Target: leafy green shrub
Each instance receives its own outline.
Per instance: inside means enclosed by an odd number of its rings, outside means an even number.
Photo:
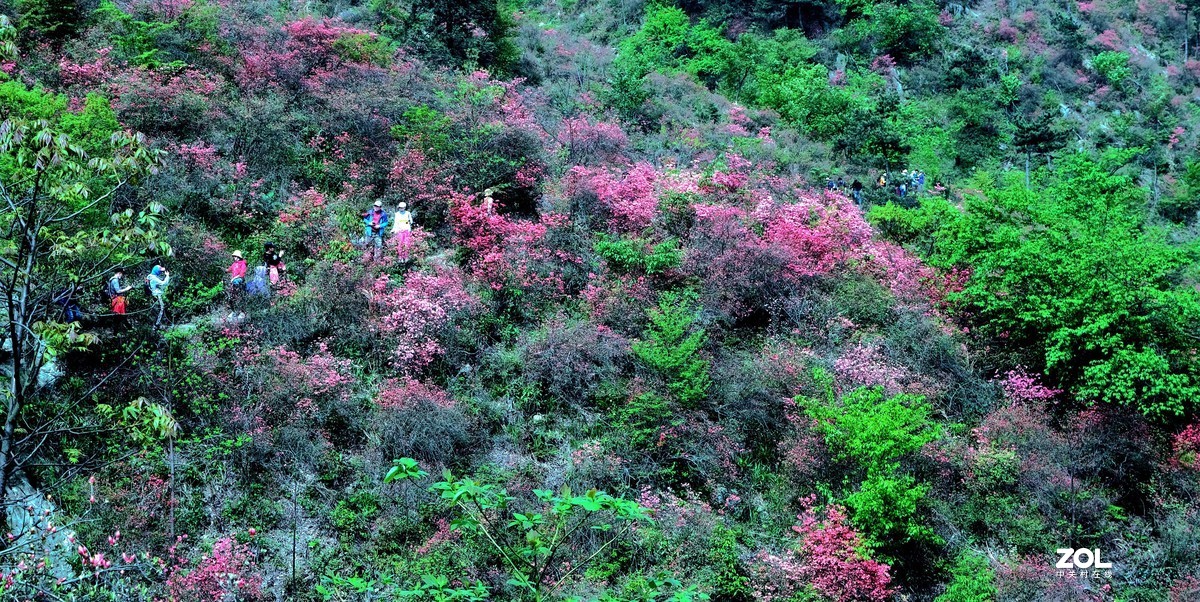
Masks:
[[[73,0],[16,0],[15,5],[18,16],[17,24],[22,31],[31,31],[48,38],[59,39],[65,38],[75,32],[80,24],[81,16],[77,3]]]
[[[1118,87],[1126,80],[1131,73],[1129,53],[1117,51],[1105,51],[1099,53],[1093,58],[1092,65],[1096,72],[1107,82],[1111,85]]]
[[[602,233],[598,235],[594,247],[595,252],[618,272],[628,272],[632,270],[640,270],[652,275],[660,274],[667,270],[677,268],[682,264],[683,253],[674,239],[669,239],[651,246],[646,252],[647,241],[636,238],[616,238]]]
[[[930,486],[916,482],[914,477],[902,473],[901,462],[941,436],[941,427],[930,420],[931,406],[921,395],[901,394],[886,398],[880,387],[854,389],[838,398],[833,391],[831,376],[819,370],[814,377],[825,390],[821,398],[801,398],[797,401],[816,422],[816,429],[824,438],[835,458],[861,468],[865,476],[857,488],[847,493],[844,504],[851,510],[853,520],[875,545],[904,543],[910,541],[936,541],[936,535],[920,521],[921,508]]]
[[[364,537],[369,533],[374,519],[380,510],[380,499],[376,494],[366,491],[359,491],[344,499],[339,500],[330,513],[330,520],[335,529],[349,535],[357,537]]]
[[[353,62],[374,64],[380,66],[387,66],[391,60],[392,54],[391,42],[386,37],[370,35],[366,33],[355,33],[353,34],[344,34],[333,42],[333,49],[342,57]]]
[[[1081,398],[1134,406],[1147,415],[1180,415],[1200,396],[1200,361],[1187,350],[1195,346],[1189,335],[1171,325],[1200,320],[1200,292],[1177,284],[1183,271],[1196,260],[1196,248],[1172,243],[1167,231],[1148,222],[1144,210],[1147,193],[1129,177],[1115,172],[1137,151],[1110,151],[1099,158],[1077,153],[1060,159],[1056,172],[1043,174],[1032,191],[1015,182],[984,186],[984,194],[966,199],[964,216],[943,230],[930,259],[936,264],[971,268],[973,276],[955,300],[970,314],[979,333],[1026,353],[1020,360],[1045,369],[1051,377]]]
[[[944,592],[936,598],[935,602],[990,602],[996,599],[997,591],[995,584],[995,575],[986,557],[979,553],[971,550],[965,550],[959,554],[951,571],[951,581]]]
[[[706,332],[695,325],[697,318],[697,294],[689,291],[684,293],[664,292],[660,297],[658,307],[649,309],[647,314],[651,323],[642,339],[631,344],[634,355],[664,378],[670,391],[684,406],[691,406],[706,396],[710,384],[709,361],[699,354],[707,342]]]
[[[655,446],[661,429],[670,424],[675,413],[668,402],[660,396],[652,392],[647,392],[633,397],[628,402],[610,409],[609,414],[621,440],[636,449],[646,450]]]
[[[915,2],[900,4],[890,2],[864,3],[859,5],[862,14],[838,32],[841,43],[872,55],[886,54],[901,62],[912,61],[927,56],[936,50],[947,30],[938,21],[939,10],[932,1],[920,0]]]

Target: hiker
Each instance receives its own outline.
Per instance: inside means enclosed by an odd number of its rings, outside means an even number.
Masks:
[[[887,179],[886,174],[881,174],[877,180],[877,184],[879,188],[886,188],[887,184]]]
[[[146,279],[146,286],[151,297],[157,301],[159,308],[159,312],[155,324],[156,327],[161,326],[165,311],[165,304],[163,296],[170,281],[170,275],[168,271],[160,265],[154,265]]]
[[[267,266],[261,265],[256,267],[254,277],[246,284],[246,290],[249,295],[253,296],[264,297],[269,295],[270,290],[267,281]]]
[[[841,176],[839,176],[836,183],[836,190],[840,191],[844,191],[846,188],[846,184],[844,178]]]
[[[132,285],[128,286],[123,286],[122,281],[124,274],[123,268],[117,268],[114,274],[108,281],[105,289],[105,293],[110,302],[110,305],[113,313],[119,315],[126,315],[127,305],[126,293],[132,289]]]
[[[829,178],[826,183],[825,187],[827,191],[837,191],[836,185],[833,179]]]
[[[493,211],[494,199],[493,200],[494,189],[488,187],[484,192],[483,208],[486,215],[492,215]]]
[[[273,286],[279,282],[286,271],[286,266],[282,260],[283,252],[276,249],[274,242],[267,242],[264,246],[264,262],[269,275],[269,281]]]
[[[917,176],[917,191],[919,192],[923,191],[925,185],[926,177],[925,173],[918,169]]]
[[[389,222],[388,214],[383,209],[382,201],[376,200],[373,208],[363,215],[364,233],[364,243],[367,247],[368,253],[373,253],[375,260],[381,259],[382,253],[383,233]]]
[[[851,185],[852,196],[857,206],[861,209],[863,205],[863,191],[864,187],[861,181],[856,178]]]
[[[77,282],[72,281],[67,287],[54,295],[52,299],[53,303],[62,307],[63,320],[65,324],[69,324],[81,321],[83,317],[83,312],[76,298],[79,292],[79,286]]]
[[[413,214],[407,210],[407,204],[404,202],[400,202],[395,216],[395,222],[393,226],[393,232],[397,241],[398,258],[403,259],[407,259],[408,253],[408,248],[411,246],[412,238],[411,234],[413,222]]]
[[[235,250],[232,255],[233,261],[229,267],[230,281],[231,286],[237,288],[244,288],[245,284],[245,278],[247,271],[247,265],[242,253],[240,250]]]

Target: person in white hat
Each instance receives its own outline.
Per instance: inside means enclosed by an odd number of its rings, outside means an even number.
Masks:
[[[406,202],[400,202],[395,217],[395,221],[393,227],[393,232],[397,241],[398,258],[403,259],[407,259],[408,253],[408,249],[411,245],[412,239],[411,235],[414,217],[412,213],[408,210]]]
[[[493,212],[494,198],[493,200],[494,189],[488,187],[484,192],[483,208],[487,215],[491,215]]]
[[[247,264],[240,250],[235,250],[232,255],[233,261],[229,268],[229,272],[231,280],[231,285],[238,287],[244,286],[247,269]]]
[[[368,252],[374,254],[376,261],[382,257],[382,250],[383,234],[389,222],[389,218],[387,212],[383,210],[382,202],[377,200],[372,209],[365,213],[363,218],[365,243],[368,245]]]

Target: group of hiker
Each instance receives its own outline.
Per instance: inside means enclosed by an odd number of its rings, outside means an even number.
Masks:
[[[916,169],[911,170],[905,169],[900,175],[893,178],[886,172],[880,175],[877,181],[878,186],[882,189],[889,190],[899,198],[903,199],[911,195],[915,196],[924,190],[926,183],[926,175],[923,171]]]
[[[844,192],[848,191],[855,202],[861,208],[863,205],[863,192],[864,186],[860,180],[856,179],[848,186],[842,176],[838,176],[836,180],[829,179],[826,184],[826,189],[835,192]]]
[[[382,259],[383,255],[384,236],[390,222],[392,227],[391,234],[396,241],[398,258],[406,260],[412,241],[412,231],[414,220],[413,213],[407,209],[407,203],[399,202],[393,220],[389,217],[389,213],[383,208],[383,202],[377,200],[371,209],[363,214],[363,233],[362,244],[367,251],[368,257],[377,261]]]
[[[905,169],[898,176],[886,171],[879,175],[876,181],[877,188],[894,195],[898,198],[904,199],[910,196],[915,196],[925,189],[926,181],[926,175],[923,171],[916,169]],[[859,208],[864,208],[864,185],[858,178],[848,185],[843,176],[837,176],[835,180],[831,175],[826,181],[825,188],[830,191],[848,193]]]
[[[242,250],[232,251],[232,261],[227,270],[229,299],[235,306],[240,304],[244,294],[253,297],[266,297],[285,278],[287,267],[283,260],[283,252],[272,242],[266,242],[263,249],[262,262],[251,272]],[[381,260],[384,252],[384,239],[390,225],[390,235],[395,241],[399,259],[406,259],[413,242],[414,215],[403,201],[399,203],[393,215],[385,210],[382,201],[375,201],[372,207],[362,214],[363,234],[360,244],[365,250],[367,259]],[[136,287],[127,281],[124,268],[118,267],[105,283],[104,294],[113,315],[127,316],[129,304],[129,294]],[[170,271],[156,263],[145,277],[143,283],[143,291],[158,307],[155,327],[161,326],[165,317],[164,295],[171,281]],[[81,305],[82,288],[76,281],[53,295],[52,301],[61,308],[63,320],[68,324],[82,321],[85,315]],[[492,189],[486,189],[483,205],[489,213],[493,210]]]
[[[238,297],[243,291],[252,296],[259,296],[264,297],[270,294],[271,286],[278,285],[283,279],[286,274],[286,265],[283,261],[283,252],[277,248],[273,242],[264,243],[263,262],[255,268],[254,275],[248,279],[248,265],[242,251],[236,249],[232,254],[233,260],[228,269],[230,280],[229,290],[232,297]]]
[[[161,326],[165,315],[165,303],[163,297],[170,282],[170,273],[165,267],[155,264],[143,281],[143,291],[159,306],[155,326]],[[127,315],[128,303],[128,293],[134,289],[134,285],[126,283],[124,268],[119,267],[107,281],[104,292],[114,315]],[[82,311],[78,305],[75,294],[79,288],[73,284],[64,300],[64,315],[68,317],[68,323],[82,318]]]

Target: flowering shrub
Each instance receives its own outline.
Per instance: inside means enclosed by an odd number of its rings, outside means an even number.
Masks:
[[[845,265],[847,261],[860,257],[871,234],[870,227],[850,201],[839,194],[820,195],[803,191],[796,203],[783,206],[765,224],[765,239],[779,247],[786,258],[786,275],[796,279],[828,274]]]
[[[763,551],[757,555],[752,569],[759,599],[766,601],[792,599],[809,585],[824,597],[840,602],[883,602],[892,598],[890,567],[861,554],[864,544],[859,534],[848,525],[845,511],[836,505],[826,508],[823,519],[812,506],[797,518],[801,521],[791,529],[801,537],[800,551],[789,551],[777,556]]]
[[[1049,388],[1040,384],[1038,377],[1027,373],[1023,368],[1018,368],[1005,372],[999,380],[1006,398],[1012,402],[1021,403],[1046,402],[1053,399],[1063,391]]]
[[[431,274],[418,272],[409,273],[402,283],[394,285],[388,276],[380,276],[372,285],[370,327],[389,349],[392,362],[402,373],[413,374],[427,366],[444,351],[438,339],[456,316],[465,314],[477,306],[477,301],[468,293],[458,272],[447,270]]]
[[[660,177],[659,171],[648,163],[639,162],[621,176],[603,168],[592,169],[579,166],[572,169],[570,175],[572,183],[577,190],[587,190],[595,194],[611,216],[610,225],[616,230],[622,232],[638,232],[650,225],[657,215],[658,207],[657,184]]]
[[[446,391],[439,387],[418,381],[410,377],[404,377],[400,379],[388,379],[384,384],[377,397],[377,402],[381,408],[400,410],[413,409],[422,405],[431,405],[444,409],[449,409],[455,407],[455,402]]]
[[[475,196],[455,195],[451,201],[451,217],[456,241],[469,252],[469,266],[473,274],[497,292],[507,288],[535,297],[526,303],[554,300],[567,292],[563,268],[583,261],[566,251],[552,247],[548,236],[553,229],[565,227],[569,221],[561,214],[545,214],[536,222],[501,215],[483,205],[475,205]]]
[[[211,553],[202,556],[190,570],[176,569],[170,576],[167,584],[173,598],[186,602],[214,602],[231,598],[249,601],[265,599],[262,589],[263,578],[258,573],[256,554],[246,545],[237,543],[232,537],[223,537],[214,543]]]
[[[565,118],[556,136],[557,142],[566,148],[568,162],[572,164],[587,165],[610,159],[622,152],[628,143],[628,139],[619,125],[593,119],[586,115]]]

